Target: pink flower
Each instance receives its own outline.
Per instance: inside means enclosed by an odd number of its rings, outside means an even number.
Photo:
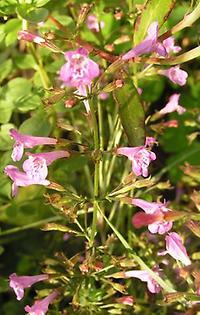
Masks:
[[[181,49],[181,47],[180,46],[176,46],[175,44],[175,40],[173,36],[169,37],[162,42],[164,43],[162,43],[166,50],[167,54],[170,54],[171,52],[176,53],[180,51]]]
[[[133,225],[137,228],[148,225],[148,228],[151,233],[156,234],[154,233],[163,234],[169,231],[172,227],[173,223],[171,222],[167,222],[164,217],[166,213],[170,211],[169,209],[165,207],[165,204],[157,202],[148,202],[144,200],[140,199],[132,199],[132,204],[139,207],[145,211],[145,213],[141,212],[136,213],[133,217],[132,220]]]
[[[47,41],[45,39],[37,35],[27,31],[19,31],[18,34],[18,38],[19,40],[23,40],[33,42],[37,44],[43,44]]]
[[[170,120],[166,122],[163,122],[164,127],[173,128],[177,128],[178,126],[178,121],[176,120]]]
[[[186,266],[187,266],[191,264],[191,261],[189,257],[180,237],[177,233],[173,232],[171,232],[165,237],[166,243],[166,251],[161,252],[160,255],[164,255],[168,253],[170,255],[175,259],[180,261]]]
[[[138,147],[126,147],[118,148],[117,150],[117,154],[119,154],[127,156],[128,158],[132,163],[132,170],[135,175],[138,176],[143,175],[141,176],[147,177],[148,175],[148,167],[151,161],[156,159],[156,156],[154,152],[152,152],[144,146],[140,146]]]
[[[145,142],[145,147],[151,147],[156,143],[157,143],[156,139],[153,137],[146,137]]]
[[[99,21],[101,22],[99,23],[96,16],[92,14],[90,15],[88,15],[86,22],[88,29],[93,30],[91,31],[99,32],[101,28],[102,29],[104,27],[104,23],[103,21]]]
[[[169,101],[165,106],[165,107],[160,110],[159,113],[160,114],[162,115],[176,111],[177,111],[179,115],[183,114],[186,110],[185,108],[178,104],[180,96],[181,95],[176,93],[172,95],[171,95],[169,99]]]
[[[73,51],[69,51],[65,53],[65,59],[68,61],[62,67],[60,71],[60,80],[63,81],[64,85],[78,88],[84,86],[90,86],[93,79],[98,76],[100,72],[98,64],[89,58],[88,57],[88,53],[86,49],[82,48],[78,48],[77,50]]]
[[[43,274],[34,276],[17,276],[16,273],[14,273],[9,276],[10,284],[9,284],[10,286],[14,291],[17,297],[17,300],[21,300],[23,298],[24,294],[24,289],[29,288],[34,284],[40,281],[46,280],[49,278],[48,275]]]
[[[81,96],[87,96],[87,89],[90,90],[91,86],[92,80],[97,77],[100,73],[99,67],[97,63],[96,63],[88,57],[88,53],[86,49],[82,48],[78,48],[77,50],[73,51],[69,51],[65,53],[65,57],[67,61],[60,69],[60,80],[63,81],[63,85],[77,88],[77,94]],[[87,100],[84,101],[87,112],[89,112],[89,105]]]
[[[26,314],[35,315],[45,315],[48,310],[49,304],[51,304],[56,297],[58,296],[58,292],[55,290],[45,298],[44,299],[35,301],[35,303],[31,307],[27,305],[25,308],[25,311],[28,313]]]
[[[56,160],[65,157],[69,157],[70,154],[66,151],[56,151],[52,152],[38,153],[33,154],[29,152],[25,154],[28,155],[28,159],[24,161],[23,165],[23,169],[28,176],[28,177],[38,181],[43,180],[47,177],[48,171],[48,170],[47,166],[54,162]]]
[[[106,100],[109,96],[108,93],[104,92],[100,92],[98,98],[102,100]]]
[[[43,185],[45,186],[50,184],[50,181],[46,180],[44,177],[45,174],[42,175],[44,176],[34,178],[30,177],[29,176],[28,174],[20,171],[19,170],[18,168],[12,165],[7,165],[4,170],[5,174],[9,176],[13,181],[12,188],[12,195],[13,197],[17,195],[18,189],[18,187],[23,187],[35,184]]]
[[[157,41],[158,37],[158,22],[154,21],[149,27],[147,31],[147,35],[145,39],[139,44],[137,45],[132,49],[124,55],[122,57],[123,60],[128,60],[135,57],[139,56],[143,54],[147,54],[150,53],[155,52],[162,56],[166,56],[167,53],[166,52],[165,48],[162,44]]]
[[[117,303],[124,304],[124,305],[128,305],[132,306],[134,302],[134,300],[133,296],[124,296],[116,299]]]
[[[125,274],[125,278],[131,278],[129,277],[137,278],[144,282],[147,282],[147,286],[148,290],[152,293],[159,293],[161,290],[161,288],[159,284],[151,277],[147,271],[143,270],[132,270],[130,271],[126,271]],[[156,273],[158,273],[157,271]]]
[[[181,86],[185,85],[188,75],[186,71],[180,69],[180,68],[179,64],[178,66],[172,67],[166,70],[160,70],[159,72],[160,74],[165,76],[169,78],[172,82]]]
[[[55,138],[43,137],[37,137],[29,135],[25,135],[21,134],[16,130],[14,129],[10,129],[10,136],[15,139],[16,142],[15,143],[13,147],[12,158],[15,161],[19,161],[22,157],[24,150],[24,148],[33,148],[34,146],[41,145],[54,145],[58,142],[57,141]]]

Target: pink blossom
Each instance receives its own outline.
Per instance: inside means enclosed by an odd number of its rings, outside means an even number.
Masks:
[[[147,286],[148,290],[152,293],[159,293],[161,289],[160,285],[151,277],[147,271],[143,270],[133,270],[129,271],[126,271],[125,274],[125,278],[131,278],[129,277],[137,278],[144,282],[147,282]],[[156,273],[158,273],[157,271]]]
[[[53,152],[38,153],[32,154],[34,153],[27,152],[26,155],[28,155],[28,159],[24,161],[23,165],[23,169],[27,175],[31,178],[35,180],[42,180],[46,178],[48,173],[48,169],[47,166],[54,162],[56,160],[65,157],[69,157],[70,154],[66,151],[55,151]]]
[[[109,96],[108,93],[104,92],[100,92],[98,98],[102,100],[106,100],[108,97]]]
[[[135,175],[138,176],[143,175],[141,176],[147,177],[148,175],[148,167],[151,161],[156,159],[156,156],[154,152],[152,152],[144,146],[141,146],[137,147],[122,147],[117,149],[117,154],[119,154],[127,156],[128,158],[132,163],[132,170]]]
[[[13,197],[17,195],[18,189],[18,187],[23,187],[35,184],[43,185],[45,186],[50,184],[50,182],[44,178],[39,177],[41,178],[35,177],[37,178],[29,177],[30,176],[26,173],[22,172],[16,167],[12,165],[7,165],[4,170],[5,174],[9,176],[13,181],[12,188],[12,195]]]
[[[187,266],[191,264],[191,261],[184,246],[182,241],[180,237],[177,233],[173,232],[171,232],[165,237],[166,243],[166,251],[162,252],[161,255],[164,255],[168,253],[170,255],[175,259],[180,261],[186,266]]]
[[[185,85],[188,75],[186,71],[180,69],[180,68],[179,64],[178,66],[172,67],[166,70],[160,70],[159,72],[160,74],[165,76],[169,78],[172,82],[181,86]]]
[[[148,202],[144,200],[140,199],[132,199],[132,204],[139,207],[145,211],[145,213],[141,212],[136,213],[133,217],[132,220],[133,225],[137,228],[148,225],[148,228],[151,233],[156,234],[154,233],[163,234],[169,231],[172,227],[173,223],[171,222],[167,222],[164,217],[167,212],[171,211],[171,210],[165,207],[165,204],[158,202]]]
[[[102,21],[98,22],[97,17],[95,15],[91,14],[92,15],[88,15],[86,22],[88,29],[93,30],[91,31],[99,32],[101,28],[102,29],[104,26],[104,22]]]
[[[166,122],[163,122],[164,127],[173,128],[177,128],[178,126],[178,121],[176,120],[170,120]]]
[[[43,38],[37,35],[27,31],[19,31],[18,34],[18,38],[19,40],[23,40],[33,42],[37,44],[44,44],[46,40]]]
[[[13,147],[12,158],[15,161],[19,161],[22,157],[24,150],[24,148],[33,148],[34,146],[41,145],[54,145],[58,142],[57,141],[55,138],[43,137],[37,137],[29,135],[25,135],[21,134],[15,129],[10,129],[10,136],[15,139],[16,142],[15,143]]]
[[[43,274],[34,276],[18,276],[16,275],[18,274],[14,273],[9,276],[10,284],[9,284],[10,286],[14,291],[17,297],[17,300],[21,300],[23,298],[24,294],[24,289],[29,288],[34,284],[40,281],[46,280],[49,278],[48,275]]]
[[[153,137],[146,137],[145,142],[145,147],[151,147],[156,143],[157,143],[156,139]]]
[[[128,305],[132,306],[134,302],[134,300],[133,296],[122,296],[124,297],[117,298],[116,301],[121,304]]]
[[[48,310],[49,304],[51,304],[56,297],[58,296],[58,292],[55,290],[45,298],[44,299],[35,301],[35,302],[31,307],[27,305],[26,307],[25,305],[25,311],[30,315],[45,315]]]
[[[147,35],[145,39],[139,44],[135,46],[135,47],[125,54],[122,57],[123,60],[128,60],[135,57],[139,56],[143,54],[147,54],[150,53],[155,52],[162,56],[166,56],[167,53],[166,52],[165,48],[162,44],[157,41],[158,37],[158,22],[154,21],[149,27],[147,31]]]
[[[160,114],[162,115],[176,111],[177,111],[179,115],[183,114],[186,110],[185,108],[178,104],[179,102],[180,94],[174,93],[176,94],[171,95],[169,99],[169,101],[165,106],[165,107],[160,110],[159,113]]]
[[[63,85],[67,86],[76,87],[77,89],[76,93],[81,96],[87,96],[87,90],[90,90],[92,81],[95,78],[100,74],[99,65],[89,58],[88,57],[88,53],[86,49],[82,48],[78,48],[77,50],[73,51],[69,51],[65,53],[65,59],[68,61],[60,68],[60,80],[63,81]],[[89,104],[87,100],[84,101],[87,112],[89,112]]]
[[[162,42],[162,43],[166,50],[167,54],[170,54],[172,51],[172,53],[176,53],[180,51],[181,49],[181,47],[180,46],[176,46],[175,44],[175,40],[173,36],[169,37]]]
[[[65,59],[68,61],[62,67],[60,71],[60,80],[64,82],[62,83],[66,86],[69,86],[78,88],[84,86],[90,86],[93,79],[98,76],[100,72],[98,64],[89,58],[88,57],[88,53],[86,49],[82,48],[78,48],[77,50],[73,51],[69,51],[65,53]]]

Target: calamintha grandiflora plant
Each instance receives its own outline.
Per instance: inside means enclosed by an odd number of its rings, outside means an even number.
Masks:
[[[117,24],[121,35],[110,44],[104,32],[110,22],[104,19],[103,12],[107,12],[104,2],[92,5],[75,3],[66,4],[74,23],[71,30],[52,14],[39,23],[30,23],[30,14],[36,14],[41,7],[52,1],[32,1],[32,4],[18,3],[16,13],[22,27],[17,34],[19,47],[34,60],[39,82],[43,85],[43,97],[40,105],[46,116],[52,123],[48,136],[24,132],[20,128],[20,122],[16,120],[15,125],[8,132],[13,141],[12,161],[3,170],[12,182],[12,197],[16,198],[31,185],[42,185],[49,191],[44,193],[43,201],[49,204],[56,218],[41,227],[46,231],[58,231],[63,233],[63,243],[73,238],[80,240],[81,251],[77,248],[75,255],[69,258],[66,252],[57,251],[53,257],[41,257],[41,275],[17,275],[14,269],[9,278],[9,284],[15,293],[17,300],[22,300],[27,288],[39,285],[36,295],[36,300],[31,306],[26,305],[24,309],[26,313],[32,315],[59,314],[167,314],[168,303],[171,314],[195,314],[200,298],[200,271],[193,258],[190,246],[192,237],[190,231],[199,237],[198,213],[172,206],[161,194],[172,188],[168,180],[162,182],[162,177],[170,168],[162,168],[162,158],[159,152],[159,136],[169,128],[178,128],[177,114],[184,116],[187,111],[180,99],[182,90],[189,79],[189,75],[184,69],[184,63],[200,56],[199,46],[187,51],[176,42],[175,36],[188,27],[192,27],[200,16],[200,5],[197,0],[196,6],[190,7],[180,22],[170,28],[167,19],[176,7],[173,0],[150,0],[141,5],[134,5],[132,1],[124,1],[125,8],[111,6],[109,14]],[[145,80],[160,80],[165,77],[174,90],[159,110],[151,111],[150,102],[144,101],[145,89]],[[73,157],[82,157],[86,162],[73,183],[68,186],[64,180],[54,180],[55,173],[51,169],[51,164],[61,162],[60,170]],[[43,59],[49,51],[59,65],[55,77],[49,74]],[[118,54],[114,44],[118,41],[124,47]],[[195,313],[182,313],[191,307]],[[173,119],[168,119],[168,115],[177,111]],[[151,303],[151,312],[148,311],[147,303]],[[125,46],[132,41],[134,45]],[[171,305],[175,302],[174,311]],[[178,161],[171,165],[176,166]]]

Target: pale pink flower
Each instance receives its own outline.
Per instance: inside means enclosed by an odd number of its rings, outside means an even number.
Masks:
[[[27,305],[26,307],[25,305],[25,311],[30,315],[45,315],[48,310],[49,304],[50,304],[54,301],[53,300],[57,298],[58,294],[59,293],[55,290],[45,298],[44,299],[35,301],[35,302],[31,307]]]
[[[153,137],[146,137],[145,142],[145,147],[151,147],[156,143],[157,143],[156,139]]]
[[[24,150],[24,148],[32,148],[39,145],[54,145],[57,143],[57,139],[53,138],[45,137],[39,137],[28,135],[24,135],[20,133],[15,129],[10,129],[10,136],[16,141],[13,147],[12,155],[11,156],[14,161],[19,161],[22,157]]]
[[[14,291],[16,295],[17,299],[17,300],[21,300],[24,296],[24,289],[29,288],[34,284],[40,281],[43,281],[48,279],[49,277],[48,275],[44,274],[33,276],[18,276],[16,275],[18,274],[14,273],[9,276],[9,285]]]
[[[104,26],[105,25],[103,21],[98,22],[98,21],[97,17],[93,14],[89,15],[88,16],[86,22],[88,29],[89,29],[95,32],[99,32]]]
[[[161,288],[159,284],[149,275],[148,271],[142,270],[132,270],[130,271],[126,271],[125,274],[125,278],[131,278],[129,277],[137,278],[144,282],[147,282],[147,286],[148,290],[152,293],[159,293],[161,290]],[[156,273],[158,273],[157,271]]]
[[[100,92],[98,98],[102,100],[106,100],[109,96],[108,93],[104,92]]]
[[[132,306],[134,302],[134,300],[133,296],[124,296],[116,299],[117,303],[124,304],[124,305],[128,305]]]
[[[165,106],[165,107],[160,110],[159,113],[160,114],[162,115],[176,111],[177,111],[179,115],[183,114],[186,110],[185,108],[180,105],[179,106],[179,102],[180,94],[174,93],[176,94],[171,95],[169,99],[169,101]]]
[[[39,36],[28,31],[24,31],[26,30],[22,31],[19,31],[18,34],[18,38],[19,40],[23,40],[36,43],[37,44],[43,44],[47,41],[45,39]]]
[[[173,36],[169,37],[162,42],[162,43],[166,50],[167,54],[174,53],[176,53],[180,51],[181,49],[181,47],[180,46],[176,46],[175,44],[175,40]]]
[[[132,199],[132,204],[139,207],[144,210],[145,213],[141,212],[136,213],[133,217],[132,220],[133,225],[137,228],[148,225],[148,228],[151,233],[156,234],[154,233],[163,234],[169,231],[172,227],[173,223],[165,220],[165,214],[171,210],[166,207],[164,203],[156,202],[148,202],[144,200],[140,199]]]
[[[97,77],[98,76],[100,72],[98,64],[89,58],[88,57],[88,52],[86,49],[82,48],[78,48],[77,50],[73,51],[69,51],[65,53],[65,59],[68,61],[62,67],[60,71],[60,80],[64,82],[63,83],[64,85],[78,88],[84,86],[90,86],[93,79]]]
[[[191,263],[191,261],[184,246],[182,241],[180,237],[177,233],[173,232],[171,232],[165,237],[166,243],[166,251],[160,252],[159,255],[164,255],[168,253],[170,255],[175,259],[180,261],[186,266],[190,265]]]
[[[178,66],[172,67],[166,70],[160,70],[159,73],[160,74],[165,76],[169,78],[172,82],[181,86],[185,85],[187,80],[188,75],[186,71],[180,69],[180,68],[179,64]]]
[[[13,197],[17,195],[18,189],[18,187],[23,187],[35,184],[43,185],[46,186],[50,184],[50,181],[40,177],[41,178],[37,178],[29,177],[30,176],[26,173],[22,172],[16,167],[12,165],[7,165],[4,170],[5,174],[9,176],[13,181],[12,188],[12,195]]]
[[[77,89],[76,93],[81,96],[87,96],[87,90],[90,90],[92,81],[95,78],[100,74],[99,65],[89,58],[88,57],[88,51],[83,48],[79,48],[74,51],[69,51],[65,53],[65,59],[68,61],[60,68],[60,80],[63,81],[63,85],[72,87],[76,87]],[[89,112],[89,104],[86,99],[84,102],[87,112]]]
[[[128,60],[135,57],[139,56],[143,54],[147,54],[150,53],[155,52],[162,56],[166,56],[167,53],[164,46],[160,43],[157,41],[158,37],[158,22],[154,21],[156,22],[151,23],[147,31],[147,35],[145,39],[139,44],[137,45],[132,49],[128,52],[122,56],[122,60]]]
[[[148,167],[151,161],[155,160],[156,158],[156,156],[154,152],[152,152],[144,146],[140,146],[138,147],[122,147],[117,149],[117,154],[119,154],[127,156],[128,158],[132,163],[132,170],[135,175],[138,176],[143,175],[141,176],[147,177],[148,175]]]
[[[167,38],[162,42],[164,47],[165,47],[166,51],[168,54],[173,53],[177,53],[177,52],[181,51],[181,47],[180,46],[176,46],[175,44],[175,40],[173,36],[171,36]]]
[[[48,170],[47,166],[54,162],[56,160],[65,157],[69,157],[70,154],[66,151],[54,151],[52,152],[38,153],[32,154],[34,153],[27,152],[26,155],[28,155],[28,159],[24,161],[23,165],[23,169],[27,175],[31,178],[35,180],[42,180],[46,178],[48,174]]]

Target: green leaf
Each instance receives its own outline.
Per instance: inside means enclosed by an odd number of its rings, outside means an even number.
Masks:
[[[7,34],[5,40],[6,46],[8,46],[14,43],[17,39],[17,34],[19,30],[20,30],[22,26],[22,22],[18,19],[11,19],[5,24],[4,28],[4,32]]]
[[[20,16],[24,19],[30,22],[34,23],[38,23],[43,21],[46,20],[47,17],[49,12],[48,11],[47,9],[43,8],[36,8],[31,4],[21,4],[17,7],[17,11]]]
[[[14,125],[12,124],[3,124],[5,125],[1,125],[0,134],[0,150],[5,151],[11,148],[13,143],[13,141],[10,136],[9,134],[9,130],[12,128],[14,128]]]
[[[48,136],[51,130],[51,125],[48,119],[46,112],[43,110],[38,110],[32,117],[28,119],[23,122],[19,129],[21,133],[28,134],[35,136]]]
[[[128,140],[130,146],[137,146],[144,145],[145,131],[145,124],[144,126],[145,117],[144,110],[139,96],[135,88],[130,81],[127,81],[123,87],[114,91],[114,96],[117,103],[119,107],[119,114],[121,121],[122,125],[127,136]]]
[[[51,0],[37,0],[35,1],[36,7],[42,7],[43,6]]]
[[[142,41],[145,37],[147,33],[147,30],[151,23],[157,20],[159,24],[159,28],[165,22],[168,16],[172,10],[174,6],[176,1],[174,0],[148,0],[141,15],[137,18],[135,25],[134,34],[134,44],[136,45]]]
[[[5,123],[9,122],[10,118],[11,118],[12,112],[14,108],[14,106],[12,102],[8,100],[0,100],[0,123]]]
[[[13,66],[13,63],[11,59],[9,59],[7,60],[0,65],[0,83],[9,75],[12,70]]]
[[[21,69],[28,69],[33,68],[34,70],[36,63],[32,55],[28,54],[21,54],[16,56],[15,57],[14,62],[17,67]]]

